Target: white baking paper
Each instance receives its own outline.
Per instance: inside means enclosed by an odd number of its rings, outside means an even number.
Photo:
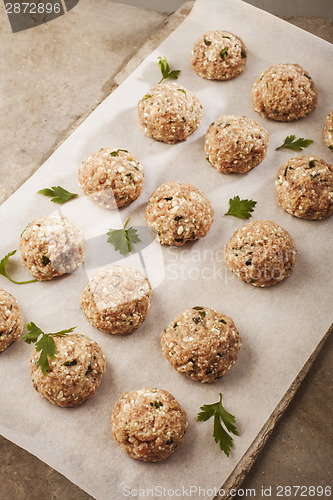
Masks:
[[[332,275],[333,220],[309,221],[294,218],[283,211],[276,203],[274,181],[279,166],[297,153],[275,150],[290,133],[315,141],[303,153],[332,161],[332,152],[323,144],[322,133],[325,119],[333,104],[332,45],[239,0],[197,0],[192,12],[179,28],[116,90],[86,119],[25,184],[0,207],[1,235],[1,256],[18,247],[19,234],[32,219],[59,211],[82,227],[89,242],[85,266],[71,275],[45,282],[19,286],[1,279],[0,285],[15,296],[22,308],[26,322],[33,321],[45,331],[55,331],[77,325],[77,330],[97,340],[106,354],[108,367],[97,394],[78,408],[66,409],[51,405],[33,390],[29,373],[30,346],[19,340],[0,355],[1,398],[0,429],[2,435],[34,454],[99,500],[117,500],[127,496],[134,498],[182,497],[211,498],[235,467],[329,327],[332,321]],[[243,341],[238,360],[228,375],[215,384],[203,385],[178,374],[163,357],[159,342],[161,331],[177,314],[194,305],[211,306],[233,318]],[[144,212],[149,196],[156,187],[169,180],[189,182],[202,189],[211,200],[215,213],[213,226],[205,238],[180,248],[164,248],[148,239],[131,257],[123,259],[111,249],[104,235],[109,228],[120,227],[129,215],[131,225],[144,226]],[[129,458],[112,439],[109,421],[112,407],[124,391],[154,385],[171,392],[187,412],[189,424],[185,442],[170,458],[161,463],[149,464]],[[224,215],[228,208],[228,199],[236,195],[258,201],[252,219],[271,219],[287,229],[296,242],[299,258],[294,274],[274,287],[259,289],[244,283],[227,270],[223,256],[224,248],[230,237],[245,221]],[[112,336],[98,331],[89,324],[80,310],[79,296],[90,274],[99,267],[115,260],[145,269],[153,285],[152,305],[146,321],[136,332],[127,336]],[[160,143],[146,137],[137,124],[137,103],[159,79],[158,56],[166,56],[172,69],[182,69],[178,82],[195,93],[203,104],[204,113],[200,127],[186,142],[175,145]],[[137,156],[145,168],[144,192],[132,205],[117,212],[103,210],[85,198],[77,183],[78,166],[85,157],[103,147],[127,148]],[[205,161],[203,141],[208,125],[222,113],[251,116],[269,131],[269,151],[263,163],[245,175],[222,175]],[[259,116],[253,109],[250,96],[252,86],[262,70],[281,62],[300,64],[313,77],[319,92],[318,108],[306,118],[290,123],[273,122]],[[205,81],[192,70],[189,60],[192,45],[201,34],[212,29],[227,30],[240,36],[248,47],[248,59],[244,73],[230,82]],[[213,421],[195,422],[200,405],[217,401],[219,392],[223,394],[225,406],[235,416],[239,433],[228,459],[212,438]],[[80,197],[58,208],[46,198],[36,194],[39,189],[59,185],[80,193]],[[7,270],[23,279],[26,274],[17,254]]]

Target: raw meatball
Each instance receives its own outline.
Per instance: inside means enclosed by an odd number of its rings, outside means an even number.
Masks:
[[[33,350],[30,361],[30,367],[32,380],[34,387],[41,395],[53,404],[63,407],[72,407],[80,404],[95,394],[100,384],[101,380],[106,368],[106,362],[104,354],[98,344],[85,335],[74,334],[63,336],[53,336],[57,351],[55,358],[48,358],[50,370],[44,375],[37,363],[41,353]]]
[[[55,215],[36,219],[30,223],[21,235],[19,244],[21,252],[23,263],[30,273],[39,281],[53,279],[51,278],[75,271],[82,263],[84,259],[85,243],[84,235],[80,228],[64,216]]]
[[[22,333],[24,324],[24,319],[20,308],[15,298],[10,294],[1,288],[0,289],[0,352],[4,351],[10,344],[18,339]]]
[[[161,338],[161,344],[163,353],[175,370],[186,375],[194,380],[202,382],[213,382],[225,375],[236,361],[238,351],[241,346],[241,340],[233,320],[227,316],[211,308],[197,306],[186,310],[175,318],[163,331]]]
[[[151,294],[151,286],[147,278],[135,268],[123,266],[112,266],[107,268],[103,268],[92,276],[81,294],[80,300],[82,309],[89,322],[95,327],[105,332],[115,334],[124,334],[131,333],[141,325],[147,316],[150,304]]]
[[[313,81],[309,74],[298,64],[277,64],[262,72],[259,78],[252,88],[252,100],[255,110],[263,116],[279,121],[291,121],[305,116],[315,109],[317,105],[317,91]]]
[[[143,184],[144,171],[142,166],[134,155],[126,150],[122,149],[116,149],[104,148],[84,160],[79,169],[79,182],[85,193],[92,201],[104,208],[111,209],[128,205],[140,196]]]
[[[149,462],[157,462],[163,460],[172,454],[179,445],[183,442],[187,425],[186,413],[172,395],[165,390],[150,387],[124,393],[115,405],[111,415],[112,435],[124,451],[133,458]]]
[[[247,224],[236,231],[226,246],[225,251],[225,257],[228,267],[242,280],[255,286],[262,287],[273,285],[287,277],[293,272],[297,259],[297,251],[293,240],[287,231],[272,221],[267,220],[265,221],[254,221]]]
[[[324,140],[328,148],[333,149],[333,110],[332,110],[327,117],[325,124],[324,131]]]
[[[162,185],[154,191],[150,197],[145,214],[147,225],[156,231],[160,243],[164,244],[180,246],[188,241],[197,239],[205,236],[209,230],[213,222],[214,214],[210,201],[204,193],[191,184],[181,183],[172,181]]]
[[[191,63],[197,74],[206,79],[225,80],[231,79],[237,76],[243,71],[247,58],[247,51],[244,43],[240,38],[226,31],[209,31],[201,36],[194,45],[191,55]]]
[[[262,162],[266,155],[268,144],[268,134],[265,129],[252,119],[243,116],[221,115],[217,120],[210,125],[205,137],[205,150],[209,163],[220,172],[227,173],[245,173]]]
[[[318,157],[306,156],[301,156],[290,159],[280,167],[275,181],[278,204],[288,213],[297,217],[305,219],[323,219],[328,217],[333,214],[333,165],[329,165],[325,161]]]
[[[140,126],[147,136],[169,144],[173,144],[177,142],[186,140],[198,127],[202,117],[202,106],[196,96],[186,88],[177,83],[167,83],[163,84],[159,84],[151,89],[139,102],[138,107],[138,117]]]

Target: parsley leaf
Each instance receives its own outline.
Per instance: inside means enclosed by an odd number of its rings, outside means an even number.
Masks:
[[[301,151],[312,143],[313,143],[313,140],[309,139],[300,138],[296,140],[295,141],[296,137],[295,135],[289,135],[291,136],[287,136],[284,142],[281,146],[277,147],[276,150],[279,150],[283,148],[287,148],[296,151]]]
[[[18,284],[23,284],[35,282],[38,280],[34,279],[26,281],[16,281],[9,277],[6,270],[6,266],[9,259],[12,256],[16,253],[16,250],[12,250],[14,251],[9,252],[6,256],[1,259],[0,264],[0,275],[1,275],[13,283]]]
[[[235,425],[235,417],[226,411],[222,404],[222,395],[223,394],[219,393],[220,398],[219,402],[208,405],[204,405],[199,408],[203,411],[198,413],[197,417],[197,421],[206,421],[214,415],[214,425],[213,436],[216,443],[219,443],[221,450],[229,457],[231,447],[233,446],[233,440],[231,436],[226,432],[228,431],[235,435],[239,435]],[[223,425],[226,427],[227,431],[225,430]]]
[[[115,250],[119,251],[122,255],[126,255],[132,251],[132,245],[141,241],[137,233],[137,230],[132,227],[126,228],[129,221],[128,217],[123,228],[118,230],[116,229],[110,229],[107,233],[108,237],[107,241],[113,245]]]
[[[166,58],[158,57],[159,61],[158,64],[160,68],[162,74],[162,78],[159,82],[159,84],[165,79],[169,78],[172,79],[178,79],[178,76],[180,72],[180,70],[174,70],[170,71],[169,65]]]
[[[125,152],[128,153],[128,150],[122,149],[118,149],[116,150],[111,152],[110,155],[110,156],[114,157],[118,157],[119,155],[119,151]]]
[[[247,219],[251,217],[251,212],[253,212],[253,208],[256,204],[257,202],[255,201],[246,199],[242,200],[238,197],[240,196],[236,196],[232,199],[229,199],[229,210],[223,215],[231,215],[235,216],[239,218]]]
[[[53,186],[51,189],[47,188],[38,191],[38,193],[48,197],[51,197],[51,201],[58,204],[62,204],[79,195],[68,191],[60,186]]]
[[[220,56],[224,61],[228,56],[228,48],[227,47],[223,48],[220,52]]]
[[[57,351],[53,337],[56,336],[65,336],[69,333],[73,331],[76,327],[72,327],[72,328],[54,333],[45,334],[35,323],[31,322],[26,324],[27,333],[22,336],[22,340],[28,344],[34,343],[36,351],[41,353],[37,363],[41,370],[44,375],[49,371],[49,366],[48,357],[54,359]]]

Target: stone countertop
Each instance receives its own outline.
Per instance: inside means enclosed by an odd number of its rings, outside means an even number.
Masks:
[[[146,9],[119,4],[105,0],[80,0],[79,4],[64,16],[48,23],[13,35],[2,3],[0,7],[0,54],[6,71],[0,73],[0,84],[2,91],[0,127],[2,139],[0,170],[0,204],[12,194],[31,175],[94,108],[181,22],[191,9],[193,2],[189,1],[172,16]],[[332,338],[328,338],[297,393],[272,433],[261,454],[242,485],[244,492],[239,498],[250,496],[250,490],[256,490],[256,498],[262,498],[261,487],[296,485],[330,485],[332,461],[332,408],[331,404],[333,352]],[[0,436],[0,500],[33,500],[38,498],[83,500],[92,498],[63,476],[27,452]],[[333,43],[333,26],[327,19],[298,17],[284,19]]]

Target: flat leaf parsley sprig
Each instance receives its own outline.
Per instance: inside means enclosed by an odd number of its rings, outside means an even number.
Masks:
[[[8,274],[6,270],[7,263],[11,256],[15,255],[16,251],[17,250],[13,250],[5,255],[6,256],[2,258],[0,262],[0,274],[11,282],[17,284],[21,284],[32,283],[37,281],[37,279],[35,279],[24,281],[17,281],[11,278]]]
[[[295,135],[290,135],[288,136],[287,136],[284,142],[281,146],[277,147],[276,150],[279,150],[285,148],[290,149],[294,151],[301,151],[308,146],[313,143],[313,140],[309,139],[299,138],[295,141],[296,137]]]
[[[113,245],[116,251],[119,251],[122,255],[126,255],[133,250],[132,245],[141,242],[136,229],[132,227],[126,229],[129,221],[129,217],[128,217],[122,229],[110,229],[107,233],[108,237],[107,241]]]
[[[220,398],[219,402],[208,405],[204,405],[199,408],[203,411],[198,412],[197,421],[206,421],[214,415],[214,425],[213,436],[216,443],[219,443],[221,450],[229,457],[231,447],[233,446],[233,439],[224,428],[223,425],[225,426],[228,431],[235,435],[239,435],[235,425],[235,417],[226,411],[222,404],[222,395],[220,392],[219,396]]]
[[[158,57],[159,60],[158,64],[160,68],[162,74],[162,78],[159,82],[159,85],[163,80],[168,78],[173,79],[178,79],[178,76],[180,72],[180,70],[174,70],[170,71],[169,65],[166,58]]]
[[[69,329],[64,330],[54,333],[44,333],[35,323],[31,322],[26,325],[27,333],[22,336],[22,340],[28,344],[34,343],[36,351],[41,353],[39,358],[37,364],[40,367],[43,374],[46,375],[50,368],[49,365],[48,358],[54,359],[57,353],[57,351],[53,337],[58,337],[65,336],[69,333],[73,332],[76,326]]]
[[[240,199],[239,195],[229,200],[229,210],[223,215],[231,215],[235,216],[239,218],[246,219],[250,218],[254,208],[257,202],[252,200],[244,199]]]
[[[51,201],[58,204],[63,204],[70,200],[70,199],[78,197],[78,194],[69,192],[69,191],[65,189],[60,186],[52,186],[52,188],[47,188],[39,190],[38,193],[51,198]]]

